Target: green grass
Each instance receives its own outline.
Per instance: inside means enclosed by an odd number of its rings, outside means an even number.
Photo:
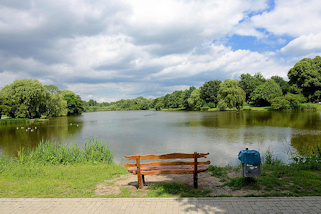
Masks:
[[[80,147],[76,145],[69,147],[67,145],[63,145],[47,141],[45,142],[41,142],[35,150],[29,151],[27,152],[22,149],[18,152],[18,162],[22,164],[49,164],[53,165],[64,164],[62,165],[85,163],[95,163],[102,162],[108,164],[112,163],[114,155],[109,148],[107,143],[102,142],[95,139],[87,140],[84,147],[80,148]]]
[[[182,184],[174,182],[170,183],[164,183],[154,184],[150,186],[147,197],[174,197],[172,196],[181,197],[206,197],[212,191],[208,190],[201,190],[188,187],[183,184]]]
[[[261,177],[253,178],[242,178],[244,177],[228,178],[227,181],[222,185],[230,187],[234,190],[260,190],[264,192],[255,196],[321,196],[321,148],[317,147],[313,154],[306,155],[303,157],[295,157],[293,163],[287,165],[283,163],[278,158],[274,157],[272,153],[268,151],[262,158],[261,173]],[[219,177],[231,170],[231,167],[226,168],[221,166],[219,174],[213,172],[213,176]],[[217,169],[219,167],[212,167]],[[234,170],[240,170],[235,168],[234,168]]]
[[[114,154],[109,149],[107,144],[93,139],[86,142],[85,146],[81,148],[77,146],[68,147],[63,145],[51,142],[41,142],[36,149],[28,152],[22,149],[18,154],[18,158],[14,159],[4,155],[0,155],[0,197],[92,197],[96,197],[94,192],[98,183],[111,179],[127,172],[125,167],[113,164],[113,158]]]
[[[109,179],[112,179],[126,173],[126,168],[118,165],[108,165],[101,163],[96,164],[86,164],[64,165],[28,165],[30,166],[22,165],[16,165],[5,171],[0,174],[0,182],[1,186],[0,191],[0,197],[5,198],[29,197],[48,198],[65,198],[63,197],[72,198],[78,198],[97,197],[94,192],[97,184]]]
[[[18,124],[27,124],[31,123],[31,120],[30,119],[20,118],[11,118],[9,119],[0,119],[0,125]]]

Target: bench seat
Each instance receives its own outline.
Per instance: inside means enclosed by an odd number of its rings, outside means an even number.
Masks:
[[[142,166],[141,169],[141,174],[144,175],[166,174],[190,174],[194,173],[194,166],[188,165],[178,165],[174,166]],[[201,165],[197,167],[197,172],[202,172],[207,170],[208,168],[207,166]],[[137,174],[137,167],[130,167],[128,170],[128,172],[130,172],[134,174]]]

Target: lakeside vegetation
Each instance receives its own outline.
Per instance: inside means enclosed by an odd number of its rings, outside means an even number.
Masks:
[[[212,189],[193,189],[192,185],[188,186],[178,181],[174,181],[169,183],[163,182],[153,184],[144,190],[130,189],[126,188],[130,184],[125,184],[119,187],[115,182],[115,178],[121,179],[119,176],[128,174],[127,169],[121,165],[114,164],[112,160],[113,154],[106,143],[95,140],[89,140],[82,148],[75,146],[69,147],[51,142],[43,142],[34,150],[29,152],[21,150],[16,158],[9,157],[5,155],[0,155],[0,197],[37,197],[41,198],[52,197],[76,197],[80,198],[85,197],[195,197],[203,197],[210,196]],[[261,168],[262,176],[258,178],[250,179],[241,177],[240,166],[225,166],[227,167],[210,166],[208,171],[215,177],[219,178],[221,184],[212,188],[218,188],[231,189],[232,192],[240,190],[247,192],[246,196],[321,196],[321,147],[316,147],[311,154],[297,155],[292,157],[294,163],[288,164],[284,164],[269,151],[263,155]],[[99,189],[100,184],[104,184],[109,188],[119,188],[119,192],[108,192],[104,195],[94,193]],[[232,194],[219,194],[215,196],[232,196]],[[232,173],[237,176],[228,176]]]
[[[252,75],[248,73],[240,75],[239,80],[235,80],[227,79],[223,81],[219,80],[213,80],[207,81],[199,88],[192,86],[183,91],[176,91],[161,97],[154,99],[147,99],[143,97],[138,97],[134,99],[121,100],[116,102],[106,103],[108,102],[99,103],[92,99],[87,102],[86,111],[103,111],[126,110],[199,110],[203,111],[230,110],[262,110],[261,106],[270,110],[303,110],[312,111],[321,110],[317,103],[321,102],[321,57],[318,56],[313,59],[306,58],[301,60],[297,63],[288,72],[288,77],[289,81],[285,81],[281,76],[273,76],[269,79],[264,78],[262,74],[258,73]]]

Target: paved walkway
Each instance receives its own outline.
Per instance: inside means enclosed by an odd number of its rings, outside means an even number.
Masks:
[[[321,197],[275,198],[236,198],[229,198],[113,198],[103,199],[99,198],[79,199],[36,199],[32,198],[26,199],[0,199],[0,214],[39,214],[48,213],[59,214],[61,213],[66,214],[70,213],[85,214],[89,214],[110,213],[115,214],[126,213],[140,213],[144,214],[153,213],[165,214],[168,213],[172,214],[185,213],[259,213],[265,213],[269,214],[274,213],[321,213]]]

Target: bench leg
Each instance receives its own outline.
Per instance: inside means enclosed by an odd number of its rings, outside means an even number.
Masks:
[[[145,182],[145,179],[143,174],[142,177],[143,186],[147,186]]]
[[[194,177],[193,181],[194,179],[194,188],[196,188],[197,190],[198,186],[198,174],[196,173],[195,172],[193,177]]]
[[[143,176],[144,175],[138,175],[138,188],[141,189],[143,188],[143,180],[142,182],[143,178],[142,180]]]

